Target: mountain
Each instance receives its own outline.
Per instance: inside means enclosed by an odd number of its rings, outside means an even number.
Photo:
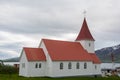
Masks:
[[[14,57],[16,58],[11,58],[3,60],[5,62],[19,62],[19,57]]]
[[[113,57],[114,62],[120,62],[120,44],[115,46],[103,48],[95,51],[95,52],[102,62],[112,62],[112,55]]]

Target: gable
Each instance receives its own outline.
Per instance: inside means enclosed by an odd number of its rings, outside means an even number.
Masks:
[[[27,60],[26,55],[23,49],[22,50],[19,61],[22,62],[22,61],[26,62]]]
[[[28,61],[46,61],[46,59],[45,55],[43,51],[43,49],[39,48],[23,48],[23,50],[24,50]]]

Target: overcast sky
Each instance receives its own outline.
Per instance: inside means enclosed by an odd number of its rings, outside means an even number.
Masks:
[[[86,16],[87,22],[90,30],[92,34],[96,41],[95,42],[95,48],[96,50],[104,47],[112,46],[118,44],[120,44],[120,0],[0,0],[0,59],[3,59],[15,57],[19,57],[23,47],[38,47],[39,44],[42,38],[47,38],[61,40],[65,40],[74,41],[76,38],[81,28],[82,23],[84,18],[83,11],[85,10],[87,11]]]

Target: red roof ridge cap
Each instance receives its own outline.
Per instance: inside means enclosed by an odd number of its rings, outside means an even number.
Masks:
[[[65,42],[69,42],[78,43],[80,42],[70,41],[64,40],[60,40],[50,39],[46,39],[44,38],[41,40],[46,41],[47,40],[52,41],[56,41]]]
[[[32,47],[23,47],[23,49],[43,49],[38,47],[37,48],[33,47]]]

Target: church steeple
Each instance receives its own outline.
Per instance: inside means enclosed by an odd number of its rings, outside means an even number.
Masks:
[[[86,18],[84,18],[84,19],[81,30],[80,31],[76,39],[77,42],[80,42],[84,49],[88,51],[88,53],[94,53],[94,41],[95,41],[91,34],[86,21]]]
[[[91,34],[86,21],[86,18],[84,18],[84,19],[81,30],[79,33],[79,34],[76,39],[76,41],[83,40],[90,40],[94,41],[94,39]]]

